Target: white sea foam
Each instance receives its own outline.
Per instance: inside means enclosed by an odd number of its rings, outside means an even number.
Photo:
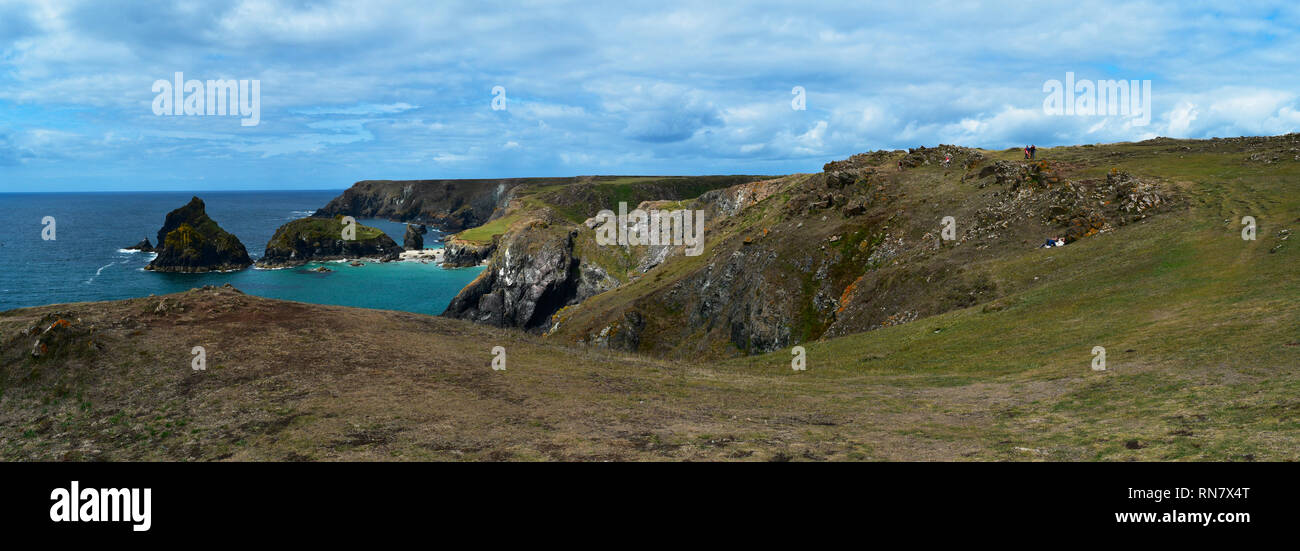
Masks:
[[[84,283],[89,284],[97,277],[101,274],[104,269],[113,265],[113,262],[108,264],[101,267],[96,271],[94,275],[87,279]]]

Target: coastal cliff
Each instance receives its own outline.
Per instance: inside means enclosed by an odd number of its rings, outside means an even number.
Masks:
[[[146,270],[164,272],[199,273],[214,271],[229,271],[247,268],[252,262],[244,246],[237,237],[224,230],[206,214],[204,201],[194,196],[189,203],[167,214],[163,226],[157,233],[157,257],[146,266]]]
[[[445,180],[408,180],[404,181],[372,180],[358,182],[315,212],[312,217],[331,218],[337,215],[349,215],[360,218],[380,218],[404,222],[424,223],[445,231],[457,231],[482,225],[490,220],[495,212],[511,195],[511,189],[524,184],[567,183],[567,178],[518,178],[513,179]]]
[[[593,232],[584,224],[601,209],[618,209],[618,202],[630,202],[632,206],[662,206],[707,193],[764,178],[755,176],[646,177],[601,177],[578,177],[573,184],[559,187],[539,188],[521,187],[516,190],[516,197],[505,206],[503,214],[486,225],[462,232],[447,239],[445,267],[477,265],[488,259],[486,270],[458,294],[442,315],[493,325],[545,331],[554,326],[553,316],[561,310],[636,279],[682,247],[608,247],[596,245]],[[647,203],[652,198],[664,201]]]
[[[446,239],[444,243],[444,257],[443,266],[448,268],[476,266],[487,260],[496,249],[496,238],[487,243],[479,243],[460,239],[453,236]]]
[[[584,176],[565,178],[527,178],[478,180],[361,181],[314,213],[313,217],[351,216],[372,217],[427,224],[456,233],[445,238],[444,268],[476,266],[488,262],[485,272],[464,288],[443,313],[447,316],[474,320],[493,325],[542,331],[552,326],[551,317],[560,310],[635,279],[667,258],[674,251],[666,247],[637,248],[597,246],[582,223],[602,209],[617,209],[620,201],[634,207],[647,201],[676,202],[771,178],[748,175],[716,176]]]

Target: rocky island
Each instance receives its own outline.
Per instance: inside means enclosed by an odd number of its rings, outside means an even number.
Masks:
[[[277,268],[298,266],[310,261],[335,260],[366,257],[379,258],[386,261],[398,259],[403,249],[380,229],[356,223],[354,239],[344,239],[343,231],[345,226],[341,215],[331,218],[304,218],[292,221],[279,227],[268,243],[264,255],[256,265],[265,268]]]
[[[189,203],[167,214],[163,226],[157,234],[157,257],[144,269],[161,272],[201,273],[215,271],[231,271],[247,268],[252,262],[244,246],[236,236],[224,230],[206,214],[204,201],[194,196]]]

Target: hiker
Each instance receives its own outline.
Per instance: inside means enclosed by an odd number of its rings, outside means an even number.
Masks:
[[[1036,154],[1036,145],[1031,144],[1028,149],[1029,153],[1029,157],[1032,161],[1035,158]]]
[[[903,165],[903,161],[900,159],[898,162],[898,168],[900,172],[903,171],[904,167]]]
[[[1030,156],[1030,150],[1028,145],[1024,147],[1023,153],[1024,151],[1025,160],[1029,160]]]
[[[952,158],[952,154],[946,154],[946,155],[942,163],[943,168],[948,168],[950,164]]]

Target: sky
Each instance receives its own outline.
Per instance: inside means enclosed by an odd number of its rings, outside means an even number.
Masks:
[[[1158,136],[1195,138],[1283,134],[1300,130],[1300,4],[1293,2],[675,2],[451,2],[205,1],[145,2],[0,0],[0,192],[264,189],[341,189],[363,179],[481,178],[610,174],[781,174],[819,171],[824,163],[864,151],[953,144],[994,149],[1142,140]],[[156,115],[156,80],[172,81],[178,71],[186,79],[259,81],[259,123],[245,127],[240,116]],[[1055,114],[1044,107],[1049,80],[1065,81],[1069,72],[1078,80],[1150,81],[1149,123],[1129,112],[1112,115]]]

